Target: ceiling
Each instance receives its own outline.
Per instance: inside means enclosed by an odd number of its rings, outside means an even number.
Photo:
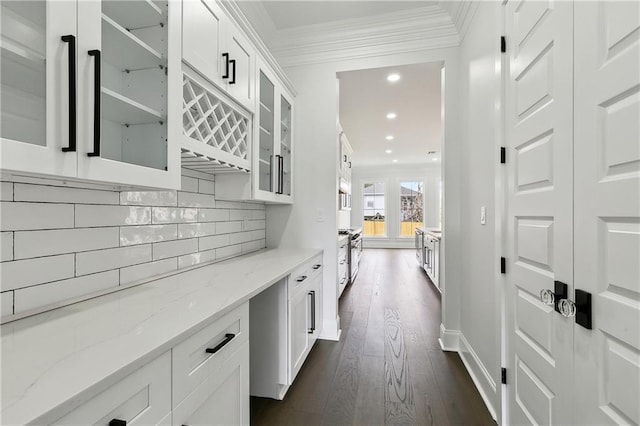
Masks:
[[[274,25],[276,30],[280,30],[325,23],[348,19],[368,17],[439,4],[438,1],[429,1],[425,0],[413,1],[320,1],[313,0],[301,1],[267,1],[261,2]]]
[[[428,63],[393,67],[362,70],[339,73],[340,104],[339,109],[340,122],[347,137],[354,150],[353,158],[354,166],[418,164],[440,164],[441,140],[440,63]],[[388,82],[386,78],[390,73],[397,73],[402,77],[395,83]],[[392,120],[385,118],[388,112],[395,112],[398,116]],[[393,135],[394,139],[390,141],[386,140],[386,135]],[[437,151],[436,155],[428,155],[428,151]],[[385,153],[389,148],[392,154]]]

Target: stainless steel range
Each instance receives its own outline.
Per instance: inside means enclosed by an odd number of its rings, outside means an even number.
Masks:
[[[348,254],[348,271],[349,283],[353,283],[355,281],[359,267],[359,263],[362,253],[362,227],[357,228],[340,229],[339,234],[350,234]]]

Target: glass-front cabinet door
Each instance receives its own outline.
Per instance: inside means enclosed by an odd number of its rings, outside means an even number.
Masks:
[[[286,196],[291,196],[292,192],[292,119],[292,103],[283,93],[280,97],[280,155],[281,159],[280,172],[280,183],[279,194]]]
[[[76,67],[76,1],[2,0],[0,4],[0,137],[1,143],[0,166],[3,170],[40,173],[71,177],[76,175]]]
[[[257,121],[258,123],[257,135],[258,141],[258,152],[255,153],[258,160],[257,166],[254,161],[254,173],[257,172],[257,185],[258,191],[270,193],[274,191],[274,174],[276,157],[274,152],[275,142],[274,136],[275,130],[275,92],[275,88],[273,83],[262,68],[259,72],[260,79],[259,82],[259,104]]]

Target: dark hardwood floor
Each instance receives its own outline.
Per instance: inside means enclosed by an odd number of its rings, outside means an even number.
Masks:
[[[438,343],[440,320],[440,294],[416,264],[414,250],[383,250],[372,249],[364,251],[360,265],[360,271],[355,283],[346,288],[340,300],[339,312],[341,320],[342,336],[340,342],[318,340],[283,401],[251,397],[251,423],[255,425],[387,425],[401,424],[430,425],[491,425],[495,424],[457,354],[442,351]]]

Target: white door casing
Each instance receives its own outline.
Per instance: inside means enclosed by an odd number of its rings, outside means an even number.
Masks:
[[[540,292],[545,289],[553,291],[555,279],[567,284],[571,294],[573,278],[572,237],[572,142],[573,6],[571,2],[511,1],[506,5],[506,36],[509,59],[506,89],[506,138],[508,177],[507,202],[507,358],[509,371],[507,424],[571,424],[573,320],[565,318],[540,301]]]
[[[575,382],[574,424],[640,424],[640,139],[640,3],[636,1],[601,1],[595,2],[575,2],[575,52],[574,191],[575,203],[574,232],[575,288],[592,293],[592,331],[575,324]]]

